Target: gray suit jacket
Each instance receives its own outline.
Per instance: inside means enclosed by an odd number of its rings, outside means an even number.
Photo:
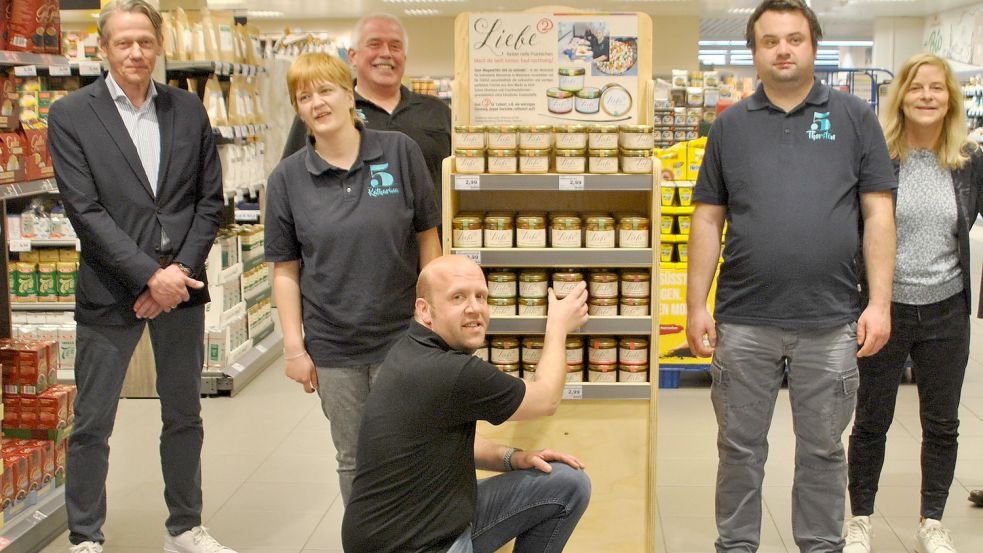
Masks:
[[[157,92],[156,109],[161,135],[161,149],[158,192],[155,198],[137,152],[105,83],[102,78],[54,103],[49,111],[49,141],[57,183],[69,218],[82,244],[77,290],[76,320],[83,323],[107,325],[137,324],[132,305],[161,263],[160,241],[162,228],[170,239],[174,261],[190,266],[200,281],[204,279],[203,265],[220,225],[223,206],[221,170],[208,117],[200,100],[194,94],[154,82]],[[190,291],[192,298],[181,306],[201,305],[209,301],[207,288]]]

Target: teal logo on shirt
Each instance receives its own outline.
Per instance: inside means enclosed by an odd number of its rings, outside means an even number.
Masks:
[[[356,108],[355,111],[358,118],[360,122],[365,123],[366,123],[367,119],[364,112],[361,108]]]
[[[822,140],[835,141],[836,135],[831,131],[832,127],[829,118],[830,112],[814,112],[813,117],[813,121],[809,129],[806,133],[809,139],[815,141]]]
[[[386,170],[389,168],[389,163],[384,163],[380,164],[373,164],[369,166],[371,175],[369,186],[367,192],[370,197],[379,197],[397,194],[401,193],[396,184],[397,184],[393,175]]]

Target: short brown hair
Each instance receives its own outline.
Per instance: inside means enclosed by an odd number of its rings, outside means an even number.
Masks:
[[[746,46],[753,51],[756,47],[755,40],[754,27],[759,18],[767,11],[788,12],[800,12],[809,24],[812,44],[814,51],[818,51],[818,43],[823,37],[821,26],[815,13],[803,0],[763,0],[749,18],[746,29]]]
[[[350,67],[337,57],[324,53],[303,53],[291,63],[287,73],[287,84],[290,101],[296,112],[298,108],[296,94],[298,89],[309,84],[326,82],[353,94],[354,88]],[[353,105],[350,111],[353,123],[357,123],[358,119]]]
[[[109,37],[106,33],[106,25],[111,15],[118,12],[141,13],[147,16],[151,23],[158,41],[162,40],[162,17],[157,9],[145,0],[112,0],[101,9],[97,22],[97,29],[100,40],[104,43],[108,42]]]

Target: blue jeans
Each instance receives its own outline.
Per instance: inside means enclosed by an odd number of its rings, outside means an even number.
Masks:
[[[891,303],[892,332],[889,342],[875,355],[860,359],[860,384],[855,420],[849,443],[849,488],[852,512],[856,516],[872,514],[885,454],[887,434],[892,422],[904,364],[908,356],[912,358],[919,399],[919,409],[922,428],[921,467],[921,516],[938,520],[942,518],[956,464],[958,445],[958,411],[963,381],[968,361],[970,338],[969,315],[964,297],[961,292],[939,302],[921,306]]]
[[[477,504],[472,524],[451,546],[447,553],[492,553],[515,538],[514,553],[546,553],[562,551],[587,507],[591,491],[590,481],[585,472],[557,462],[552,462],[552,473],[544,473],[534,469],[518,470],[477,481]]]
[[[856,323],[821,329],[785,329],[775,327],[720,323],[717,328],[718,341],[713,360],[711,397],[718,423],[718,467],[716,493],[717,553],[751,553],[757,551],[760,542],[761,490],[768,451],[768,433],[784,371],[783,359],[788,361],[788,384],[796,442],[794,480],[792,490],[792,524],[795,543],[802,553],[830,553],[842,551],[843,543],[841,536],[847,475],[847,464],[841,436],[853,412],[858,384]]]

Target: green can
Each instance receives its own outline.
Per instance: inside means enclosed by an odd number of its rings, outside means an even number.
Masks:
[[[57,265],[57,288],[56,290],[57,300],[61,302],[75,302],[77,275],[77,264],[73,262],[59,262]]]
[[[37,302],[37,280],[36,265],[32,263],[22,262],[17,262],[17,272],[13,287],[17,302]]]

